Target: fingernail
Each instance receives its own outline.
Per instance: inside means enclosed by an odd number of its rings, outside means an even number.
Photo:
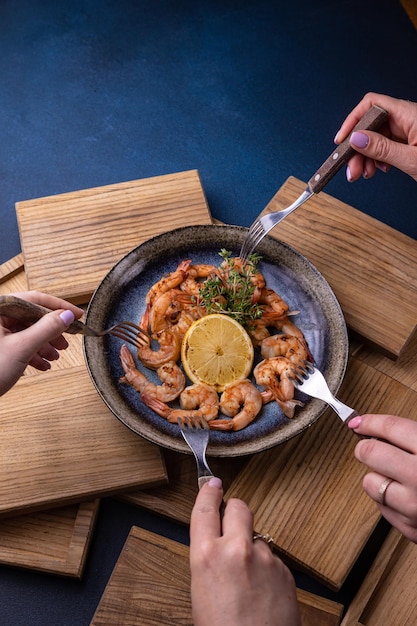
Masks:
[[[352,182],[352,177],[351,172],[349,166],[348,166],[346,170],[346,177],[348,181],[348,182]]]
[[[70,310],[64,310],[60,315],[61,318],[63,322],[66,326],[68,326],[74,321],[75,317],[72,311]]]
[[[222,488],[222,481],[221,479],[216,477],[212,477],[208,482],[208,485],[211,487]]]
[[[362,416],[355,416],[355,417],[351,419],[348,423],[348,427],[352,429],[355,429],[359,427],[362,421]]]
[[[361,132],[353,132],[351,135],[350,139],[350,143],[358,148],[363,149],[367,147],[369,142],[369,137],[365,134]]]
[[[338,132],[335,136],[334,139],[334,143],[338,144],[339,143],[338,140],[339,134],[339,130]]]

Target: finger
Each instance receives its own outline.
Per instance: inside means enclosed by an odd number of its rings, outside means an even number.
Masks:
[[[391,100],[391,98],[373,92],[369,92],[364,97],[354,108],[345,119],[335,137],[335,143],[339,144],[347,138],[349,134],[369,109],[376,104],[383,108],[387,109],[387,99]]]
[[[361,155],[356,153],[349,161],[348,166],[346,172],[346,177],[349,182],[353,182],[359,179],[363,175],[364,167],[364,157]]]
[[[246,503],[239,499],[232,499],[228,500],[223,520],[223,536],[229,536],[244,537],[251,541],[253,537],[253,515]]]
[[[73,311],[68,310],[63,311],[54,311],[42,317],[39,321],[18,333],[14,336],[16,343],[15,347],[16,351],[16,356],[21,360],[31,361],[37,353],[47,345],[56,340],[67,328],[74,319]]]
[[[380,507],[381,512],[387,521],[394,527],[403,535],[412,542],[417,543],[417,525],[416,520],[410,520],[406,517],[394,510],[388,507]]]
[[[388,163],[412,176],[417,176],[417,167],[415,163],[417,156],[417,148],[392,140],[381,134],[369,131],[359,131],[351,133],[350,142],[351,146],[360,153],[367,157],[383,163]],[[414,153],[414,158],[409,157]]]
[[[355,455],[357,459],[373,470],[384,476],[388,476],[404,484],[411,484],[415,480],[416,464],[416,460],[415,456],[391,444],[373,439],[367,439],[359,442],[355,449]]]
[[[34,290],[26,292],[19,292],[11,294],[22,299],[41,305],[52,310],[71,310],[77,320],[79,318],[84,314],[84,310],[60,298]]]
[[[221,480],[217,478],[212,478],[208,483],[204,484],[197,495],[191,515],[190,526],[190,547],[201,545],[206,538],[217,538],[221,536],[221,524],[219,508],[222,501],[223,491]]]
[[[349,423],[349,427],[359,434],[364,435],[385,441],[403,450],[413,454],[417,454],[417,422],[402,417],[384,414],[365,414],[352,419]],[[371,440],[365,440],[360,443],[361,445]]]
[[[417,523],[417,496],[412,489],[392,479],[386,487],[387,477],[375,472],[370,472],[363,478],[363,490],[381,507],[381,511],[385,515],[387,509],[394,510],[410,523],[412,521]],[[385,487],[382,494],[380,489]]]

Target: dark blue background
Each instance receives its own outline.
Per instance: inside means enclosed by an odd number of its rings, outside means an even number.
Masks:
[[[0,263],[21,252],[14,203],[26,199],[198,168],[213,216],[226,222],[248,226],[291,174],[306,181],[334,148],[333,138],[345,116],[368,90],[417,101],[417,34],[399,0],[274,0],[141,0],[0,0]],[[138,524],[187,542],[188,531],[134,507],[104,500],[83,582],[0,567],[1,625],[88,625],[131,525]],[[371,180],[349,184],[341,171],[325,191],[409,235],[416,238],[416,183],[396,170],[385,176],[380,172]],[[370,562],[361,561],[341,593],[334,597],[347,602]],[[300,584],[315,587],[299,576]]]

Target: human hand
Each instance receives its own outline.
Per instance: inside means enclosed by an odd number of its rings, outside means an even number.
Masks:
[[[378,105],[389,113],[388,121],[382,126],[380,132],[362,131],[352,133],[350,143],[357,153],[349,160],[346,175],[350,183],[356,180],[362,175],[365,179],[373,176],[377,168],[387,173],[391,165],[403,171],[417,181],[417,103],[399,99],[375,93],[368,93],[351,112],[343,123],[335,138],[335,143],[339,144],[346,138],[360,119],[371,106]]]
[[[382,515],[408,539],[417,543],[417,422],[410,419],[388,415],[367,414],[352,419],[348,425],[357,433],[371,438],[363,439],[356,445],[355,452],[356,458],[369,467],[372,471],[366,474],[363,480],[363,487],[366,493],[377,502]],[[387,479],[391,479],[382,496],[380,491]]]
[[[253,523],[251,511],[243,501],[231,498],[227,503],[222,521],[219,511],[223,493],[220,479],[213,478],[199,491],[191,516],[190,539],[191,594],[194,626],[215,626],[219,625],[238,626],[266,625],[275,626],[301,626],[294,580],[289,570],[277,556],[273,555],[266,543],[260,540],[253,541]]]
[[[23,373],[27,365],[31,365],[37,369],[43,371],[51,367],[50,362],[59,358],[59,350],[67,349],[68,343],[62,334],[75,318],[81,318],[83,310],[59,298],[35,291],[10,294],[25,300],[42,305],[53,311],[32,325],[5,315],[0,315],[0,396],[13,386]]]

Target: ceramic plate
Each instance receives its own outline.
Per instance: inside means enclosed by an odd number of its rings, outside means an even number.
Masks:
[[[217,265],[222,261],[219,252],[223,247],[237,256],[247,232],[246,228],[235,226],[202,225],[180,228],[153,238],[130,252],[111,269],[94,293],[87,311],[87,323],[96,328],[106,328],[122,320],[139,321],[144,311],[145,296],[149,288],[164,275],[174,270],[182,259],[191,259],[193,263],[206,263]],[[332,392],[336,394],[345,373],[348,354],[348,341],[345,321],[339,305],[328,283],[312,264],[292,247],[266,236],[256,250],[262,257],[259,268],[266,278],[267,286],[272,288],[287,301],[290,311],[299,311],[293,320],[304,333],[310,349]],[[171,424],[144,405],[134,389],[118,382],[123,373],[119,357],[122,340],[109,336],[100,338],[84,337],[84,352],[88,369],[98,393],[117,418],[134,432],[161,446],[186,453],[190,452],[176,424]],[[326,407],[323,402],[307,398],[296,391],[296,397],[306,402],[302,408],[297,408],[293,419],[286,418],[275,401],[265,405],[257,419],[241,431],[233,432],[212,431],[207,455],[231,457],[255,453],[282,443],[303,431],[319,418]],[[145,369],[138,361],[138,367],[155,383],[159,382],[155,372]]]

